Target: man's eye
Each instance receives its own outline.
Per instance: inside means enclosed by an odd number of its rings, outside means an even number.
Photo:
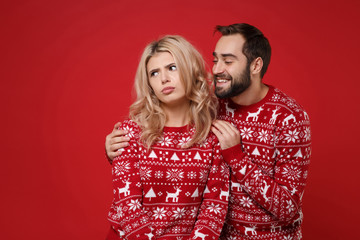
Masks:
[[[225,61],[225,64],[231,64],[233,62],[229,61]]]
[[[168,68],[172,71],[178,70],[177,69],[175,65],[174,65],[173,65]]]

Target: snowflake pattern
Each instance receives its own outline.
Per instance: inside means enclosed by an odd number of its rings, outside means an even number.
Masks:
[[[203,183],[205,183],[207,179],[208,175],[208,171],[204,170],[201,170],[199,176],[199,181]]]
[[[261,142],[263,141],[265,143],[268,141],[269,135],[267,130],[263,130],[262,128],[261,132],[258,133],[258,138],[260,141]]]
[[[251,191],[253,187],[251,185],[250,186],[248,182],[245,182],[244,187],[245,190],[247,191]]]
[[[198,208],[197,207],[193,207],[191,210],[191,215],[194,219],[197,215],[198,213]]]
[[[130,210],[135,211],[138,209],[140,209],[141,205],[138,199],[134,200],[130,200],[132,201],[128,204]]]
[[[113,167],[113,174],[115,174],[117,176],[125,174],[126,171],[127,173],[130,169],[130,162],[128,161],[116,161]]]
[[[244,128],[240,130],[241,137],[244,139],[247,139],[248,140],[253,137],[252,134],[254,131],[251,130],[251,127],[248,128],[244,127]]]
[[[225,163],[222,163],[220,168],[221,168],[220,170],[222,178],[223,177],[228,176],[230,174],[230,170],[229,169]]]
[[[139,226],[140,224],[137,222],[136,222],[132,224],[133,228],[135,228]]]
[[[181,230],[180,226],[175,226],[177,227],[174,227],[172,231],[174,231],[172,232],[176,234],[180,233]]]
[[[118,219],[122,217],[123,216],[123,212],[121,207],[119,206],[116,207],[116,211],[117,215],[116,213],[117,219]]]
[[[185,144],[190,141],[190,137],[182,137],[179,141],[179,145],[181,146]]]
[[[198,144],[200,148],[206,148],[211,145],[206,141],[204,141]]]
[[[304,137],[306,141],[309,141],[311,138],[311,134],[310,127],[306,127],[304,131],[304,135],[305,133]]]
[[[184,215],[185,217],[185,208],[180,208],[178,207],[174,212],[173,210],[173,215],[172,215],[175,219],[179,219],[183,217]]]
[[[240,200],[240,204],[245,207],[249,207],[253,205],[253,204],[250,198],[245,196],[243,196]]]
[[[150,168],[145,166],[141,166],[143,167],[140,167],[140,176],[142,181],[149,180],[151,178],[151,174],[152,170],[150,170]]]
[[[208,212],[214,212],[215,214],[219,214],[222,208],[223,207],[219,206],[219,204],[216,205],[212,203],[206,208],[210,211]]]
[[[210,228],[215,229],[216,227],[216,223],[211,221],[209,224]]]
[[[291,165],[292,166],[288,166],[284,167],[282,174],[289,179],[293,180],[297,180],[299,179],[301,175],[301,171],[298,167]]]
[[[161,171],[156,171],[155,174],[155,178],[162,178],[163,176],[163,172]]]
[[[195,179],[197,175],[196,176],[196,172],[192,171],[189,171],[191,172],[188,172],[187,177],[190,179]]]
[[[212,166],[210,171],[212,172],[210,173],[216,173],[218,170],[218,166],[212,165],[214,166]]]
[[[135,136],[135,132],[133,128],[129,126],[126,126],[122,129],[128,132],[127,135],[129,138],[133,138]]]
[[[156,235],[160,236],[164,234],[164,230],[160,228],[161,229],[157,229],[156,231]]]
[[[166,177],[168,180],[169,181],[175,182],[180,181],[184,178],[184,171],[181,169],[177,169],[173,168],[175,169],[168,169],[166,175],[167,173]]]
[[[288,213],[290,213],[295,210],[294,204],[293,204],[291,200],[286,200],[287,205],[286,208],[288,211]]]
[[[172,144],[171,138],[166,136],[167,137],[165,137],[160,141],[160,145],[163,146],[170,146],[168,145]]]
[[[292,131],[290,130],[289,129],[288,133],[283,134],[287,137],[285,137],[285,142],[287,139],[287,143],[294,142],[295,144],[295,141],[299,139],[299,133],[296,129]]]
[[[165,219],[166,215],[166,210],[163,208],[159,208],[158,206],[156,210],[154,210],[153,217],[156,219],[154,220],[158,219],[162,220],[164,216]]]

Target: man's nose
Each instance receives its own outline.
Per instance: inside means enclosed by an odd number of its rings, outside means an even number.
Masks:
[[[220,63],[222,62],[216,62],[218,63],[214,63],[213,67],[212,71],[213,69],[213,74],[219,74],[224,72],[224,64]]]

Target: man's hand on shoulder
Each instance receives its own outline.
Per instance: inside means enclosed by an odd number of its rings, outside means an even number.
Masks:
[[[219,120],[215,120],[212,125],[212,129],[211,127],[212,132],[216,135],[220,143],[221,149],[223,150],[229,148],[230,148],[241,143],[240,133],[238,129],[230,123],[226,121]]]
[[[108,159],[110,163],[111,164],[114,158],[121,155],[122,152],[125,147],[129,146],[129,144],[130,138],[126,136],[127,132],[127,131],[119,129],[122,123],[118,122],[114,125],[114,127],[111,133],[106,136],[105,144],[105,148]]]

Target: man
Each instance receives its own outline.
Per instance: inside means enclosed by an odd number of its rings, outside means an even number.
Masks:
[[[271,50],[269,42],[258,29],[248,24],[243,23],[226,26],[217,26],[216,30],[223,35],[215,46],[213,71],[216,95],[220,98],[219,120],[214,122],[212,130],[218,138],[222,149],[223,158],[231,168],[231,195],[227,223],[224,227],[221,239],[301,239],[301,224],[302,220],[301,201],[305,185],[311,152],[310,125],[308,116],[304,109],[291,98],[276,88],[263,84],[262,79],[270,62]],[[124,136],[125,132],[117,129],[119,125],[115,125],[113,132],[106,137],[106,148],[108,156],[112,159],[122,153],[118,149],[126,146],[127,137]]]

